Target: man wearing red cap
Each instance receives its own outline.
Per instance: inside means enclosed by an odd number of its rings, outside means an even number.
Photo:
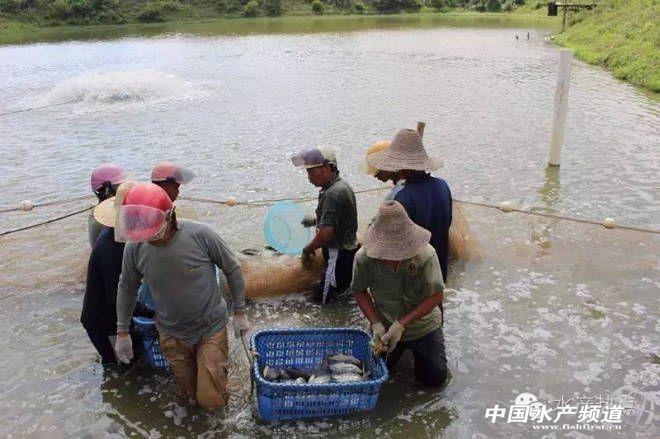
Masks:
[[[191,403],[196,403],[209,410],[226,405],[228,397],[226,389],[228,364],[228,344],[226,327],[229,317],[226,303],[216,279],[216,266],[225,274],[232,297],[234,335],[240,337],[250,328],[245,313],[245,284],[239,263],[234,253],[218,235],[206,225],[192,221],[176,219],[173,203],[165,190],[152,183],[138,184],[128,192],[120,209],[117,223],[116,236],[127,241],[117,299],[117,339],[115,347],[119,361],[128,362],[133,355],[131,341],[127,330],[141,280],[146,281],[151,288],[156,310],[155,320],[159,331],[161,345],[179,385]]]
[[[165,190],[170,197],[173,202],[178,198],[180,185],[189,183],[194,178],[194,174],[191,170],[170,162],[161,162],[154,167],[151,174],[151,181]]]

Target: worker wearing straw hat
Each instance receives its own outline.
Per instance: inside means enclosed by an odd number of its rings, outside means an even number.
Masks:
[[[452,198],[450,188],[443,179],[431,176],[429,172],[437,169],[442,165],[439,160],[429,157],[423,145],[421,134],[417,131],[409,129],[402,129],[395,136],[388,149],[365,156],[367,163],[374,168],[397,173],[399,178],[405,180],[405,185],[395,194],[394,199],[402,204],[409,216],[415,223],[431,232],[431,238],[430,242],[436,251],[442,268],[443,280],[447,278],[449,231],[452,219]]]
[[[357,249],[357,211],[355,194],[349,184],[340,177],[334,150],[329,147],[320,147],[301,151],[292,158],[294,166],[306,169],[310,183],[320,188],[315,221],[303,221],[306,226],[316,224],[317,232],[314,237],[304,248],[302,254],[302,263],[308,267],[315,251],[321,247],[326,264],[321,283],[314,296],[314,301],[325,304],[327,300],[344,292],[350,284],[354,256]]]
[[[390,181],[394,184],[394,186],[384,199],[389,200],[393,200],[397,193],[402,189],[405,182],[401,180],[396,172],[380,170],[375,168],[367,163],[366,158],[368,156],[385,150],[389,147],[391,142],[386,140],[380,140],[371,145],[365,152],[365,161],[362,167],[363,173],[374,177],[384,183]]]
[[[117,211],[126,193],[134,183],[130,182],[124,182],[116,190],[116,195],[106,199],[94,208],[93,215],[95,220],[103,227],[94,245],[89,259],[85,292],[80,320],[87,333],[90,340],[101,357],[102,364],[109,364],[116,363],[115,353],[113,348],[115,335],[117,330],[116,302],[117,296],[117,287],[122,267],[124,244],[115,240],[115,227]],[[134,316],[153,317],[154,312],[142,303],[138,302],[133,313]]]
[[[447,368],[442,327],[442,315],[439,307],[443,299],[444,284],[438,259],[434,249],[429,242],[432,233],[412,222],[402,205],[395,201],[386,201],[380,206],[378,214],[367,230],[362,248],[356,254],[350,291],[370,324],[375,343],[382,342],[388,350],[388,367],[393,368],[406,348],[413,350],[415,378],[428,386],[440,386],[446,381]]]

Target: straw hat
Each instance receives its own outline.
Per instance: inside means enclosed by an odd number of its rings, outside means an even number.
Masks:
[[[365,161],[362,166],[361,169],[362,172],[368,175],[375,176],[380,170],[373,167],[369,165],[366,161],[366,156],[380,152],[386,149],[390,146],[390,141],[384,140],[379,140],[373,144],[366,150],[365,155]]]
[[[367,231],[363,246],[366,250],[367,256],[377,259],[400,261],[412,258],[420,252],[430,241],[431,233],[425,229],[415,224],[408,216],[403,206],[395,201],[386,201],[379,207],[379,212],[374,221]]]
[[[116,224],[119,209],[123,203],[124,198],[129,189],[137,183],[133,181],[129,181],[121,184],[117,189],[116,195],[103,201],[96,206],[93,211],[93,215],[97,222],[105,226],[114,228]]]
[[[366,160],[369,165],[377,169],[394,172],[406,169],[407,170],[430,171],[438,169],[441,165],[441,161],[437,159],[429,157],[424,148],[421,135],[417,131],[409,129],[402,129],[396,135],[391,143],[389,148],[377,153],[367,155]]]

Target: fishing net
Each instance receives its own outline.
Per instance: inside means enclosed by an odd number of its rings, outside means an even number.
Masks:
[[[323,267],[323,259],[319,252],[314,259],[311,269],[303,269],[299,257],[280,254],[271,250],[263,249],[264,239],[261,231],[267,207],[240,206],[229,208],[225,206],[196,203],[179,199],[176,210],[177,217],[194,219],[208,224],[226,240],[229,246],[238,251],[247,248],[259,248],[263,250],[238,253],[246,282],[246,293],[249,298],[275,297],[285,294],[310,291],[320,281]],[[38,291],[67,288],[78,289],[84,286],[89,250],[86,231],[88,215],[82,214],[40,227],[0,238],[0,252],[3,256],[3,262],[0,266],[0,276],[3,280],[0,290],[17,290]],[[466,261],[480,256],[482,251],[469,227],[464,210],[455,202],[449,245],[451,261]],[[382,201],[382,191],[366,194],[359,194],[359,225],[358,238],[365,231]],[[78,205],[33,212],[29,218],[34,221],[64,212]],[[313,212],[316,200],[299,204],[307,212]],[[11,215],[18,217],[26,214],[19,212]],[[470,210],[471,218],[476,213]],[[80,207],[87,205],[81,202]]]
[[[323,258],[318,251],[309,268],[303,268],[300,258],[281,254],[268,250],[257,252],[248,251],[241,253],[239,257],[246,284],[246,296],[253,299],[280,296],[279,295],[311,291],[320,281],[323,269]]]
[[[470,228],[467,220],[461,207],[458,203],[453,202],[452,207],[452,221],[449,233],[449,255],[451,260],[462,261],[466,261],[480,257],[481,253],[476,237],[470,233]]]

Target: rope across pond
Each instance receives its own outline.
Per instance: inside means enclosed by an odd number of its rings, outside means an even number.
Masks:
[[[529,210],[515,208],[508,203],[497,205],[482,202],[454,199],[452,200],[457,203],[499,210],[506,213],[514,212],[532,216],[550,218],[565,221],[599,226],[609,228],[615,228],[650,234],[660,234],[660,229],[654,229],[641,227],[620,225],[611,225],[606,222],[570,217],[556,214],[537,212]],[[277,198],[261,200],[239,201],[232,197],[225,200],[220,200],[196,197],[183,196],[179,199],[194,202],[229,206],[266,207],[278,202],[290,200],[297,203],[313,201],[318,197],[313,196],[294,198]],[[68,204],[94,197],[90,195],[82,195],[76,197],[35,204],[24,205],[25,201],[18,207],[0,209],[0,213],[5,213],[17,211],[28,211],[38,207],[44,207]],[[76,210],[60,216],[27,226],[0,232],[0,237],[52,223],[89,211],[95,206],[89,206],[82,209]],[[360,194],[390,190],[390,186],[380,187],[355,191],[356,194]]]

